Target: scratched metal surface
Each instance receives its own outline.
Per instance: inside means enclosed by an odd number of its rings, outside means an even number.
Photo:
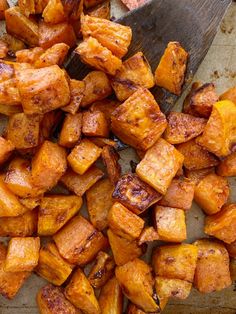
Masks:
[[[215,82],[219,93],[236,84],[236,3],[233,3],[228,12],[206,57],[196,74],[194,79],[206,82],[211,81]],[[236,292],[233,286],[223,291],[206,295],[200,294],[193,288],[189,299],[182,301],[171,301],[163,313],[168,314],[236,314]],[[33,274],[13,301],[9,301],[0,296],[0,314],[38,314],[35,299],[36,294],[39,288],[45,284],[45,281]],[[204,216],[199,208],[194,203],[192,208],[187,215],[188,237],[188,242],[191,242],[198,238],[203,236],[203,222]],[[130,149],[121,153],[121,162],[125,173],[129,168],[129,160],[136,158]],[[119,17],[125,10],[125,8],[117,4],[117,0],[112,0],[113,4],[112,9],[112,15]],[[236,202],[236,178],[230,179],[231,189],[231,201]],[[181,98],[175,109],[180,111],[182,102]]]

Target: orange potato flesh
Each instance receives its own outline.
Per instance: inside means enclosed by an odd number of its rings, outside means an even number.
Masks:
[[[62,110],[70,113],[74,115],[79,109],[81,103],[84,96],[85,84],[83,81],[80,81],[72,79],[69,81],[70,93],[70,99],[71,97],[69,104],[66,106],[61,108]]]
[[[5,12],[9,7],[8,2],[5,0],[1,0],[0,3],[0,20],[4,20],[5,18]]]
[[[159,240],[160,238],[158,233],[157,230],[156,230],[152,227],[144,227],[144,228],[140,235],[138,242],[139,245],[143,245],[141,244],[148,242],[152,242],[156,240]]]
[[[46,6],[43,11],[42,16],[45,22],[51,24],[57,24],[63,22],[67,20],[67,17],[64,11],[64,9],[63,4],[61,0],[49,0]]]
[[[108,124],[110,128],[111,121],[111,117],[112,113],[120,104],[120,102],[116,100],[108,99],[104,99],[102,100],[93,102],[93,103],[90,108],[92,112],[93,111],[101,111],[104,113],[108,123]]]
[[[35,66],[37,68],[39,68],[54,65],[58,64],[57,65],[61,66],[68,52],[70,47],[67,44],[63,43],[58,43],[47,49],[44,53],[40,55],[39,59],[36,61]]]
[[[17,82],[15,78],[10,78],[10,79],[2,81],[0,84],[0,103],[1,105],[18,106],[21,104],[21,101],[18,88],[17,87]]]
[[[118,161],[120,158],[119,154],[116,151],[113,147],[109,145],[105,145],[102,150],[101,156],[104,164],[106,168],[108,176],[113,185],[115,185],[119,179],[121,174],[121,167]]]
[[[169,279],[164,277],[158,276],[155,279],[155,284],[157,295],[162,298],[169,298],[186,299],[189,295],[193,284],[186,281],[177,279]]]
[[[0,164],[3,164],[10,156],[12,152],[15,148],[15,147],[11,141],[7,140],[0,136]]]
[[[233,152],[233,153],[229,155],[223,160],[221,160],[221,161],[217,168],[217,174],[221,176],[236,176],[236,152]]]
[[[86,11],[86,14],[93,17],[101,18],[110,20],[110,0],[106,1],[105,1],[100,4],[96,5],[98,6],[93,7],[90,9]]]
[[[82,123],[82,116],[81,112],[76,114],[67,114],[62,127],[59,139],[59,144],[62,146],[70,148],[74,147],[79,141],[81,137]],[[64,106],[63,111],[65,108]]]
[[[186,177],[196,184],[198,184],[203,178],[209,174],[214,174],[215,172],[215,167],[211,167],[207,168],[194,170],[191,170],[185,169],[185,173]]]
[[[222,94],[220,95],[219,99],[222,100],[229,100],[235,103],[236,105],[236,86],[235,86],[231,88]]]
[[[85,136],[91,136],[108,137],[109,135],[109,130],[107,121],[104,113],[100,111],[96,110],[98,111],[87,111],[83,113],[83,122],[82,131]]]
[[[43,54],[44,50],[40,47],[34,47],[36,48],[27,49],[23,49],[16,52],[16,61],[20,63],[28,63],[32,65],[34,65],[41,55]]]

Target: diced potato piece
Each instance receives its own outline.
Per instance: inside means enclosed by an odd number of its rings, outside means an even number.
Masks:
[[[198,250],[196,246],[191,244],[179,244],[177,245],[169,245],[158,247],[154,252],[152,259],[152,264],[156,275],[171,279],[176,279],[185,280],[191,282],[193,282],[196,265],[197,262]]]
[[[79,108],[84,95],[85,85],[86,84],[82,81],[74,80],[75,79],[70,79],[69,83],[70,91],[70,103],[66,106],[61,108],[62,110],[70,113],[74,115],[77,112]]]
[[[83,114],[83,122],[82,131],[85,136],[91,136],[108,137],[109,135],[109,130],[107,121],[105,116],[103,112],[99,111],[85,111]]]
[[[178,144],[186,142],[196,137],[201,134],[204,130],[206,124],[206,120],[202,118],[195,117],[190,115],[179,112],[170,112],[170,113],[167,118],[168,124],[166,129],[164,135],[165,140],[172,144]]]
[[[229,254],[229,256],[236,259],[236,241],[235,241],[230,244],[226,244],[226,248]]]
[[[91,111],[101,111],[104,113],[110,128],[111,121],[111,117],[112,113],[120,104],[120,102],[116,100],[108,99],[104,99],[100,101],[94,101],[90,108]],[[92,73],[91,71],[90,73]]]
[[[117,70],[122,66],[122,63],[120,59],[114,55],[112,53],[110,50],[100,44],[97,39],[92,37],[87,37],[83,42],[79,44],[75,51],[80,57],[81,61],[99,70],[106,72],[106,73],[111,75],[115,75]]]
[[[132,37],[132,31],[130,27],[126,26],[104,19],[88,16],[90,15],[81,15],[81,29],[84,39],[90,36],[94,38],[103,46],[110,50],[113,54],[119,58],[121,58],[127,53],[129,45],[130,45]]]
[[[121,237],[112,232],[109,228],[107,232],[107,233],[109,241],[111,247],[115,262],[118,265],[123,265],[132,260],[144,254],[144,252],[143,248],[138,246],[138,244],[136,240],[131,241]]]
[[[82,198],[77,196],[71,195],[72,196],[64,195],[51,195],[42,198],[39,210],[38,221],[38,234],[41,236],[47,236],[55,234],[59,230],[78,212],[82,205]]]
[[[102,150],[102,154],[101,155],[102,159],[107,171],[108,176],[111,182],[115,185],[119,179],[121,174],[121,167],[118,161],[120,158],[119,154],[118,154],[114,148],[114,147],[107,145],[105,145]]]
[[[91,104],[96,101],[101,100],[107,97],[112,94],[112,90],[110,82],[106,74],[100,71],[92,71],[82,80],[85,84],[84,96],[83,96],[81,104],[82,107],[85,107]]]
[[[180,96],[182,90],[182,86],[184,82],[186,67],[188,58],[188,54],[181,45],[177,42],[169,42],[167,47],[156,69],[155,74],[155,80],[157,85],[166,89],[172,93]]]
[[[108,281],[102,288],[99,297],[98,301],[101,309],[102,314],[111,314],[109,313],[118,314],[122,314],[123,306],[123,296],[120,285],[119,284],[116,278],[117,277],[114,277]]]
[[[36,60],[35,67],[38,68],[45,67],[58,64],[57,65],[61,66],[68,52],[70,47],[67,44],[63,43],[58,43],[49,48],[41,55],[37,61]]]
[[[114,188],[109,179],[103,179],[94,184],[86,193],[87,207],[89,215],[90,220],[96,229],[101,230],[105,229],[108,225],[107,217],[109,211],[112,206],[113,202],[112,195]]]
[[[64,120],[59,139],[59,144],[62,146],[70,148],[74,147],[79,141],[81,137],[82,125],[82,116],[81,112],[76,114],[67,114]]]
[[[154,221],[155,227],[161,240],[168,242],[181,242],[187,239],[187,235],[185,219],[185,214],[183,210],[175,208],[159,206],[157,205],[154,209]]]
[[[18,0],[18,6],[19,6],[21,11],[25,16],[29,17],[29,16],[34,14],[36,13],[35,10],[35,2],[37,1],[33,0]]]
[[[10,156],[12,152],[15,148],[15,147],[11,141],[9,140],[7,140],[0,136],[0,164],[3,164]]]
[[[17,84],[19,91],[23,108],[26,114],[40,114],[45,113],[64,106],[68,104],[70,100],[70,91],[65,72],[56,65],[39,69],[30,69],[18,71],[16,75],[18,80]]]
[[[227,91],[220,95],[219,99],[222,100],[229,100],[235,103],[236,105],[236,84],[235,86],[227,90]]]
[[[94,293],[94,291],[88,280],[81,269],[80,270],[79,267],[73,275],[68,285],[66,286],[65,291],[65,295],[68,300],[78,308],[82,310],[84,313],[91,314],[100,314],[101,312],[98,302]]]
[[[101,3],[102,2],[104,1],[102,0],[84,0],[84,4],[85,8],[88,8],[93,7]]]
[[[58,110],[56,110],[48,112],[43,116],[40,127],[41,137],[42,135],[44,139],[48,139],[52,137],[55,130],[62,121],[62,112]]]
[[[221,160],[221,161],[217,168],[217,174],[221,176],[236,176],[236,152],[233,152],[233,153],[229,155],[223,160]]]
[[[83,139],[71,152],[68,156],[67,159],[72,169],[77,173],[81,175],[83,175],[94,162],[99,158],[102,151],[102,149],[98,147],[87,139]]]
[[[34,234],[37,230],[37,212],[38,211],[34,210],[33,211],[29,211],[24,214],[20,216],[14,217],[1,217],[0,220],[0,237],[21,237],[30,236]]]
[[[113,198],[135,213],[136,214],[140,214],[152,205],[158,201],[162,197],[159,193],[147,184],[139,179],[137,175],[129,173],[129,174],[124,175],[120,178],[115,187],[113,194]]]
[[[218,213],[214,215],[206,217],[205,224],[205,233],[209,235],[211,235],[229,244],[235,241],[236,239],[236,204],[231,204],[223,207],[223,209]]]
[[[160,238],[158,233],[157,230],[156,230],[152,227],[145,227],[141,233],[138,241],[138,244],[141,245],[144,243],[148,242],[152,242],[156,240],[160,240],[158,239]]]
[[[17,38],[21,40],[30,46],[38,46],[39,42],[39,28],[37,23],[33,20],[26,17],[21,11],[19,7],[15,6],[10,8],[5,11],[6,29],[8,33]]]
[[[184,161],[183,163],[185,167],[189,170],[197,170],[207,168],[214,166],[216,166],[219,164],[219,160],[212,154],[205,149],[201,147],[195,139],[193,139],[189,141],[178,145],[176,147],[184,157]],[[198,137],[197,140],[199,139]]]
[[[112,276],[114,272],[115,264],[115,263],[112,257],[106,253],[101,251],[102,252],[99,252],[96,258],[95,263],[91,270],[89,274],[88,279],[91,285],[95,288],[101,288]]]
[[[20,203],[27,208],[27,209],[32,210],[39,206],[40,205],[41,197],[35,197],[33,198],[19,198]]]
[[[121,105],[112,113],[112,130],[123,142],[128,144],[134,147],[142,150],[146,150],[152,146],[160,137],[164,131],[167,125],[165,115],[161,111],[152,94],[146,89],[140,88],[133,94]]]
[[[104,146],[108,145],[114,148],[116,148],[116,142],[112,140],[107,138],[95,137],[90,137],[89,140],[99,147],[103,148]]]
[[[40,249],[39,256],[38,265],[35,270],[37,273],[39,275],[51,283],[58,286],[62,285],[66,280],[72,272],[73,266],[64,260],[60,255],[55,244],[52,242],[50,242]]]
[[[155,279],[155,285],[156,291],[158,296],[162,298],[168,298],[170,297],[180,299],[186,299],[189,295],[193,284],[186,281],[177,279],[169,279],[164,277],[158,276]]]
[[[81,196],[94,185],[97,181],[103,177],[104,173],[100,169],[95,166],[91,166],[83,175],[80,175],[76,173],[71,170],[69,170],[62,176],[60,180],[68,189],[76,194],[76,195]]]
[[[197,143],[201,145],[209,151],[213,153],[219,157],[225,157],[231,153],[236,142],[236,130],[235,126],[236,116],[236,104],[227,100],[223,100],[225,101],[220,101],[214,104],[211,115],[209,119],[202,135],[198,138]]]
[[[59,287],[54,287],[53,285],[49,284],[40,289],[37,294],[37,302],[40,314],[62,314],[60,313],[69,314],[81,314],[80,310],[75,308],[65,297],[63,293],[63,289]]]
[[[195,186],[194,182],[186,178],[182,177],[181,177],[177,179],[173,179],[166,193],[163,197],[158,203],[159,205],[164,206],[177,208],[185,210],[189,210],[191,208],[194,195],[194,190]]]
[[[86,13],[90,16],[105,19],[110,20],[110,0],[107,0],[88,10],[87,11]]]
[[[46,23],[55,24],[57,24],[66,21],[67,19],[66,13],[65,13],[63,4],[61,0],[49,0],[46,7],[44,9],[42,15],[43,18]]]
[[[144,226],[144,220],[130,211],[120,203],[116,202],[111,208],[108,214],[108,224],[111,230],[118,235],[125,238],[129,240],[133,240],[138,238],[139,237]]]
[[[188,179],[189,179],[197,185],[201,180],[209,174],[214,174],[215,172],[215,167],[210,167],[208,168],[196,170],[191,170],[185,169],[185,174]]]
[[[205,177],[196,185],[194,195],[194,199],[197,204],[204,210],[206,214],[210,215],[215,214],[220,211],[222,207],[227,201],[230,193],[229,184],[226,178],[218,176],[215,174],[210,174]]]
[[[24,42],[18,39],[13,36],[9,35],[11,34],[4,33],[1,37],[1,41],[2,40],[7,44],[9,51],[14,53],[19,50],[25,49],[26,46],[25,46]]]
[[[72,25],[71,25],[66,22],[64,22],[56,24],[49,24],[42,21],[39,24],[39,46],[45,49],[49,48],[54,45],[60,43],[64,43],[73,48],[76,44],[76,38]]]
[[[37,238],[29,237],[19,238],[21,237],[16,237],[10,239],[8,246],[7,254],[5,264],[5,270],[11,272],[27,271],[31,271],[37,266],[39,257],[40,242],[40,238],[38,236]]]
[[[4,268],[7,254],[7,249],[3,243],[0,243],[0,294],[5,297],[12,300],[22,286],[27,278],[29,277],[31,273],[29,272],[6,272]]]
[[[5,12],[9,7],[7,0],[1,0],[0,3],[0,20],[4,20],[5,18]]]
[[[221,290],[231,285],[230,273],[229,266],[229,256],[223,244],[206,239],[201,239],[203,240],[198,240],[194,243],[198,249],[198,258],[196,270],[195,272],[194,283],[195,288],[199,290],[202,293],[208,293]]]
[[[0,58],[2,59],[7,57],[8,51],[8,47],[6,43],[4,41],[0,40]],[[0,7],[1,5],[1,0],[0,2]],[[1,12],[0,10],[0,14],[1,16]]]
[[[121,287],[123,292],[126,296],[131,301],[146,312],[154,312],[159,310],[158,301],[154,299],[153,294],[153,287],[154,281],[152,277],[151,271],[151,267],[143,261],[139,259],[135,259],[129,262],[124,265],[117,267],[115,273],[116,273],[116,277]]]
[[[36,48],[26,49],[20,50],[16,52],[16,61],[20,63],[28,63],[32,65],[34,65],[42,54],[44,53],[44,50],[40,47],[34,47]]]
[[[166,194],[167,190],[170,185],[172,180],[181,166],[184,160],[184,156],[172,145],[165,141],[165,140],[161,138],[146,152],[145,156],[137,166],[136,171],[137,175],[144,181],[150,185],[160,193],[162,194]]]
[[[21,103],[20,95],[17,86],[17,82],[15,78],[10,78],[12,79],[4,80],[4,81],[0,83],[0,104],[3,105],[15,106],[18,105],[18,107]]]
[[[107,240],[102,233],[97,231],[86,219],[81,216],[76,216],[53,237],[58,249],[60,254],[64,258],[69,262],[73,264],[84,265],[92,261],[98,252],[103,249],[107,247]]]

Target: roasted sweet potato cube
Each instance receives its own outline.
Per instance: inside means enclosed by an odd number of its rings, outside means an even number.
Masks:
[[[101,111],[104,113],[107,120],[109,127],[111,123],[111,117],[112,113],[120,104],[120,102],[116,100],[110,99],[104,99],[100,101],[94,101],[90,108],[91,111]]]
[[[91,223],[99,230],[103,230],[104,229],[108,226],[108,222],[107,219],[108,213],[113,204],[112,194],[114,189],[114,187],[108,179],[103,179],[94,184],[86,193],[87,207]]]
[[[133,94],[121,105],[112,113],[112,130],[123,142],[128,144],[138,149],[146,150],[152,146],[160,137],[164,131],[167,124],[165,116],[161,111],[152,94],[148,90],[144,88],[140,88]]]
[[[144,248],[140,246],[138,246],[138,242],[135,240],[128,240],[115,234],[109,228],[107,232],[107,233],[109,241],[111,247],[115,262],[118,265],[123,265],[132,260],[144,254]]]
[[[103,249],[107,247],[107,240],[102,233],[97,231],[86,219],[81,216],[76,216],[53,237],[58,249],[60,254],[64,258],[69,262],[73,264],[84,265],[92,261],[98,252]]]
[[[133,240],[138,238],[139,237],[144,226],[144,220],[142,219],[138,216],[130,211],[125,207],[121,204],[117,202],[115,202],[109,211],[108,216],[108,224],[110,229],[115,233],[120,236],[129,240]]]
[[[114,272],[115,264],[115,263],[112,257],[106,253],[102,251],[100,252],[99,252],[96,258],[95,263],[92,268],[88,276],[89,281],[91,285],[95,288],[101,288],[112,276]]]
[[[194,182],[186,178],[182,177],[181,177],[177,179],[173,179],[166,193],[163,197],[158,203],[159,205],[164,206],[177,208],[185,210],[189,210],[191,208],[194,195],[194,190],[195,186]]]
[[[88,10],[87,10],[86,14],[93,17],[105,19],[110,20],[110,0],[109,0],[102,2],[103,3],[96,5],[98,6],[93,7]]]
[[[64,43],[73,48],[76,44],[76,38],[72,25],[66,22],[64,22],[56,24],[51,24],[41,21],[39,24],[39,30],[38,28],[39,36],[39,46],[45,49],[49,48],[54,45],[60,43]]]
[[[222,210],[218,213],[214,215],[206,217],[205,224],[205,233],[209,235],[211,235],[229,244],[235,241],[236,239],[236,204],[232,204],[228,205],[225,205]]]
[[[45,22],[51,24],[57,24],[63,22],[67,20],[66,12],[64,10],[63,4],[61,0],[49,0],[47,4],[42,13],[42,16]]]
[[[191,116],[191,115],[179,112],[171,112],[168,116],[167,118],[168,124],[166,129],[164,135],[165,140],[172,144],[178,144],[186,142],[200,135],[204,130],[206,124],[206,120],[202,118]]]
[[[15,148],[14,144],[9,140],[7,140],[0,136],[0,164],[3,164],[10,156],[12,152]]]
[[[61,66],[67,54],[70,47],[67,44],[63,43],[58,43],[47,49],[44,53],[40,55],[39,59],[35,62],[35,66],[36,68],[40,68],[49,66],[53,65],[57,65]]]
[[[121,58],[127,53],[129,45],[130,45],[132,37],[132,31],[130,27],[119,24],[105,19],[93,17],[88,15],[81,15],[81,29],[83,37],[86,38],[90,36],[94,38],[103,46],[110,50],[116,57]]]
[[[156,205],[154,209],[154,224],[159,236],[161,241],[162,240],[168,242],[181,242],[187,239],[187,235],[185,217],[185,215],[184,210],[176,208],[159,206],[160,205]]]
[[[101,312],[100,308],[92,287],[82,270],[78,268],[74,274],[73,275],[68,285],[66,286],[65,291],[65,295],[68,300],[78,308],[82,310],[84,313],[91,314],[100,314]]]
[[[230,273],[229,266],[229,257],[228,253],[223,244],[211,240],[205,239],[198,240],[194,243],[198,250],[198,258],[197,263],[194,280],[194,287],[202,293],[208,293],[221,290],[231,285]]]
[[[236,176],[236,152],[233,152],[233,153],[229,155],[223,160],[221,160],[221,161],[217,168],[217,174],[221,176]]]
[[[159,276],[158,275],[155,279],[155,286],[158,297],[165,298],[169,298],[186,299],[189,295],[192,287],[192,283],[183,280],[175,279],[171,279]]]
[[[85,136],[91,136],[108,137],[109,135],[109,129],[108,125],[107,120],[104,113],[100,111],[90,111],[90,110],[83,113],[83,120],[82,131]]]
[[[37,1],[33,0],[19,0],[18,2],[18,6],[19,6],[21,11],[25,16],[29,17],[29,16],[34,14],[36,13],[35,10],[35,2]]]
[[[22,286],[27,278],[29,277],[31,273],[29,272],[8,272],[4,269],[7,253],[7,249],[3,243],[0,243],[0,294],[5,297],[12,300]]]
[[[40,242],[40,238],[38,236],[37,238],[29,237],[19,238],[21,237],[14,237],[16,238],[11,238],[9,243],[8,246],[7,254],[5,264],[5,270],[11,272],[27,271],[31,271],[37,266],[39,257]]]
[[[160,240],[158,239],[160,238],[158,233],[157,230],[152,227],[144,227],[144,228],[140,235],[138,242],[139,245],[143,245],[141,244],[148,242],[152,242],[156,240]]]
[[[217,175],[212,173],[206,176],[196,185],[194,195],[194,199],[197,204],[204,210],[206,214],[210,215],[215,214],[220,211],[222,207],[227,201],[230,193],[229,184],[226,178]]]
[[[136,259],[116,268],[115,274],[118,281],[121,287],[123,292],[130,301],[131,301],[146,312],[153,312],[157,311],[158,313],[159,307],[157,301],[153,296],[153,288],[154,282],[151,271],[151,267],[141,260],[136,258]]]
[[[184,156],[172,145],[165,141],[165,140],[161,138],[146,152],[145,156],[137,166],[136,171],[137,175],[144,181],[150,185],[161,194],[166,194],[167,190],[170,185],[172,180],[181,166],[184,160]]]
[[[44,49],[40,47],[37,47],[29,49],[24,49],[20,50],[15,53],[16,55],[16,61],[20,63],[28,63],[32,65],[32,66],[36,63],[40,56],[44,53]]]
[[[225,101],[220,101],[214,104],[211,115],[209,119],[202,135],[198,138],[197,143],[201,145],[206,149],[219,157],[225,157],[231,153],[236,142],[236,130],[235,126],[236,116],[236,104],[227,100],[223,100]]]
[[[171,279],[176,279],[185,280],[193,283],[194,274],[197,262],[198,250],[196,246],[191,244],[179,244],[177,245],[169,245],[158,247],[154,252],[152,258],[152,264],[156,275]]]
[[[16,77],[17,75],[18,82],[17,84],[19,91],[23,108],[26,114],[40,114],[45,113],[64,106],[68,104],[70,100],[70,91],[65,72],[56,65],[39,69],[30,69],[18,71]]]
[[[227,91],[220,95],[219,99],[222,100],[229,100],[235,103],[236,103],[236,84],[235,86],[227,90]]]
[[[73,147],[80,141],[82,128],[82,116],[81,112],[76,114],[67,114],[64,120],[59,139],[59,143],[60,145],[68,148],[72,148]]]
[[[71,152],[68,156],[67,159],[72,169],[77,173],[81,175],[83,175],[94,162],[99,158],[102,151],[103,150],[88,140],[87,139],[83,139]]]
[[[5,0],[1,0],[0,3],[0,20],[4,20],[5,18],[5,12],[9,7],[8,2]]]
[[[1,60],[0,63],[0,82],[3,82],[10,79],[14,78],[14,76],[15,72],[14,67],[12,63]]]
[[[8,53],[8,47],[6,43],[4,41],[0,40],[0,58],[6,58]],[[1,12],[0,10],[0,14],[1,16]],[[1,6],[1,1],[0,4]]]
[[[181,45],[177,42],[169,42],[165,51],[155,71],[155,80],[157,85],[166,89],[172,93],[180,96],[182,90],[182,86],[184,82],[186,67],[188,58],[188,54]]]
[[[62,176],[60,180],[68,189],[76,194],[76,195],[81,196],[94,185],[97,181],[103,177],[104,173],[100,169],[95,166],[91,166],[83,175],[80,175],[76,173],[71,170],[69,170]]]
[[[39,206],[40,205],[41,197],[39,196],[40,197],[28,198],[19,198],[20,203],[27,208],[27,209],[32,210]]]
[[[51,283],[58,286],[62,285],[66,280],[72,272],[73,266],[63,259],[60,255],[56,246],[53,242],[50,242],[40,249],[39,256],[38,265],[35,270],[37,273],[39,275]]]
[[[185,174],[188,179],[189,179],[197,185],[201,180],[209,174],[214,174],[215,172],[215,167],[211,167],[202,169],[195,170],[191,170],[185,169]]]
[[[235,241],[230,244],[226,244],[226,248],[228,252],[230,257],[235,258],[236,258],[236,241]]]
[[[24,49],[26,46],[24,42],[11,35],[7,33],[5,33],[1,36],[1,40],[2,40],[7,44],[9,51],[11,51],[15,52],[19,50]]]
[[[61,108],[62,110],[70,113],[74,115],[77,112],[79,108],[84,95],[85,85],[86,84],[82,81],[72,79],[69,81],[70,93],[70,103],[66,106]]]
[[[15,78],[10,78],[12,79],[4,80],[4,81],[0,83],[0,104],[3,105],[15,106],[18,105],[18,107],[21,103],[21,101],[19,91],[17,87],[17,82]]]
[[[147,184],[139,179],[137,175],[129,173],[129,174],[124,175],[120,178],[115,187],[113,194],[113,198],[135,213],[136,214],[140,214],[152,205],[158,201],[162,197],[159,193]]]
[[[109,145],[105,145],[103,148],[101,155],[102,159],[107,171],[108,176],[111,182],[115,185],[119,179],[121,174],[121,167],[118,161],[120,157],[119,155],[113,147]]]
[[[184,161],[183,163],[185,167],[189,170],[197,170],[207,168],[214,166],[216,166],[219,164],[219,160],[211,153],[199,145],[195,139],[193,139],[189,141],[178,145],[176,147],[184,157]],[[197,138],[198,139],[201,137]]]
[[[64,195],[49,195],[42,198],[39,210],[38,221],[38,234],[41,236],[49,236],[55,234],[59,230],[78,212],[82,205],[82,198],[77,196],[71,195],[72,196]]]

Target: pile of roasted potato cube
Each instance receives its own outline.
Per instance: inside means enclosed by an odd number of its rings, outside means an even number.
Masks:
[[[132,30],[128,27],[109,21],[109,1],[84,0],[84,15],[82,1],[42,0],[19,0],[19,6],[10,8],[3,1],[1,5],[2,19],[5,11],[7,33],[0,44],[0,113],[8,117],[6,128],[0,139],[0,237],[8,237],[9,241],[0,242],[0,294],[9,299],[14,297],[33,272],[50,282],[37,293],[37,303],[41,314],[84,314],[158,313],[163,310],[170,298],[184,299],[188,297],[193,286],[203,294],[221,290],[231,285],[236,273],[236,204],[229,203],[230,188],[227,177],[236,175],[236,86],[218,97],[213,83],[194,83],[190,92],[184,101],[183,112],[163,113],[149,89],[156,85],[176,95],[181,94],[189,55],[178,42],[170,42],[156,68],[154,75],[145,56],[140,51],[123,61],[132,39]],[[206,238],[198,240],[191,244],[183,242],[188,239],[185,215],[191,208],[193,199],[206,214],[205,225]],[[93,68],[82,81],[71,79],[62,67],[70,47],[75,46],[76,36],[83,38],[75,50],[83,62]],[[140,162],[128,172],[122,173],[117,145],[112,134],[135,150]],[[155,244],[150,265],[143,257],[149,243]],[[87,205],[87,219],[79,213],[85,201]],[[128,300],[127,310],[123,307],[125,296]]]

